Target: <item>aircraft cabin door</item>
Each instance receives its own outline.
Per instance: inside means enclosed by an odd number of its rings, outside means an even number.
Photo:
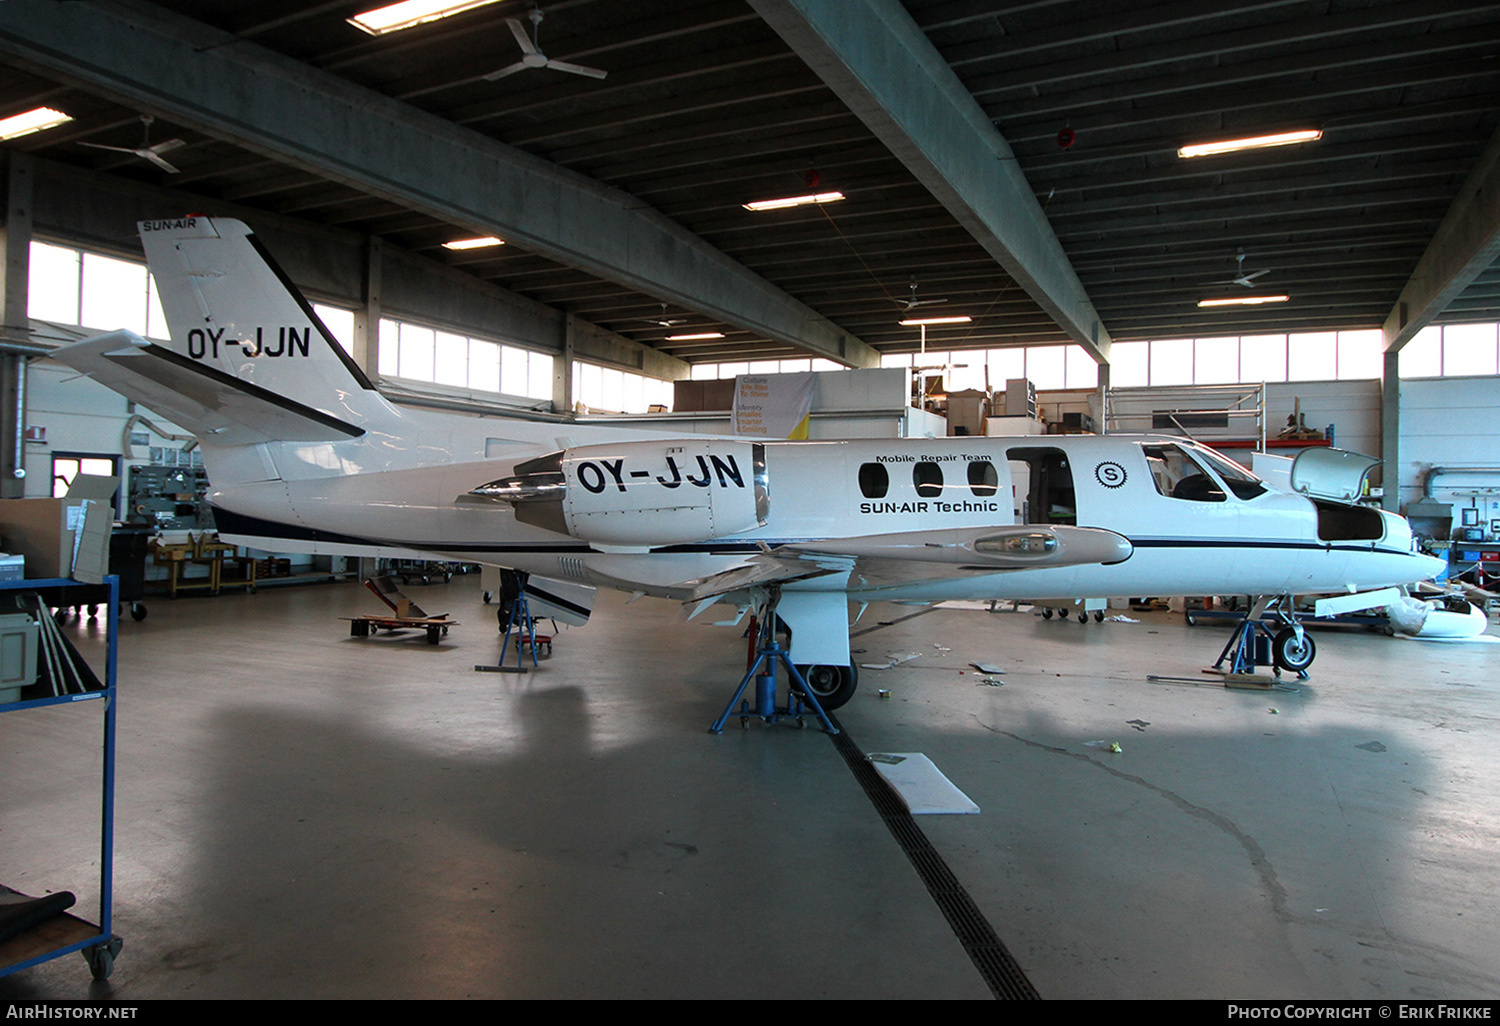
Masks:
[[[1013,447],[1006,452],[1013,484],[1016,523],[1077,525],[1077,507],[1072,472],[1066,453],[1058,447]]]

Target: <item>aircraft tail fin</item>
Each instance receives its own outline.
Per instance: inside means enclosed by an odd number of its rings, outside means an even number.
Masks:
[[[137,225],[171,336],[168,349],[187,362],[358,428],[392,415],[394,410],[329,331],[307,301],[244,223],[234,219],[191,216],[177,219],[144,221]]]

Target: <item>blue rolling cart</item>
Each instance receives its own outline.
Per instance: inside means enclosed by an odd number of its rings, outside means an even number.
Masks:
[[[15,937],[0,943],[0,977],[55,959],[75,951],[82,953],[96,981],[108,978],[123,942],[112,931],[112,876],[116,738],[116,673],[119,603],[119,579],[109,575],[103,584],[109,590],[106,669],[101,688],[0,704],[0,716],[26,715],[28,710],[59,705],[80,705],[103,710],[101,802],[101,834],[99,923],[95,924],[67,913],[54,915]],[[0,581],[0,592],[35,592],[40,596],[44,608],[70,606],[69,591],[99,588],[67,579]]]

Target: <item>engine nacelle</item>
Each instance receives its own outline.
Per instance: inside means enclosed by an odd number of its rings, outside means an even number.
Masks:
[[[769,492],[763,443],[687,439],[662,442],[630,442],[573,448],[518,464],[515,475],[474,489],[472,494],[513,503],[518,521],[593,542],[654,547],[703,541],[741,533],[766,524],[769,511]]]

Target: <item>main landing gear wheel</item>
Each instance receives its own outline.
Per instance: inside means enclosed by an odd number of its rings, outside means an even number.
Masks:
[[[857,689],[858,679],[857,670],[852,664],[847,666],[827,665],[798,665],[797,669],[806,682],[813,696],[825,711],[835,710],[848,702]]]
[[[1315,659],[1316,647],[1312,637],[1306,631],[1287,626],[1276,634],[1272,643],[1272,654],[1275,664],[1284,670],[1299,673],[1306,670]]]

